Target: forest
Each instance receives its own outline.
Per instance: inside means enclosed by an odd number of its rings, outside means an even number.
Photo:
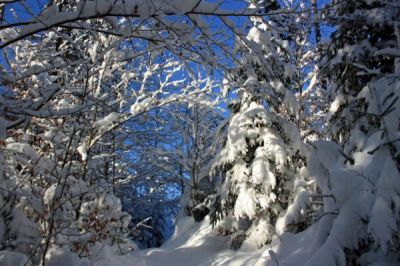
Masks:
[[[0,0],[0,266],[46,266],[226,266],[285,266],[400,265],[400,1],[396,0]]]

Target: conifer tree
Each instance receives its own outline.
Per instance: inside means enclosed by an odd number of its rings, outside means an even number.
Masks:
[[[322,63],[323,70],[335,95],[335,99],[331,105],[329,112],[332,137],[337,143],[316,143],[316,150],[310,159],[310,174],[316,176],[323,194],[332,196],[324,198],[325,225],[331,225],[324,229],[329,234],[320,250],[310,260],[310,265],[321,262],[345,264],[369,264],[382,257],[393,263],[399,259],[399,231],[400,217],[399,213],[400,181],[399,165],[400,160],[399,125],[400,113],[399,109],[400,85],[399,79],[400,63],[400,37],[398,1],[385,0],[381,1],[354,0],[334,2],[334,12],[330,20],[337,29],[333,36]]]
[[[296,231],[303,228],[305,211],[309,203],[306,179],[299,173],[304,163],[304,148],[295,121],[298,116],[299,106],[292,90],[296,74],[292,62],[292,54],[288,41],[282,39],[281,24],[276,22],[282,18],[278,16],[266,22],[261,18],[253,18],[251,28],[246,38],[239,41],[237,49],[243,54],[240,68],[233,76],[231,86],[237,86],[239,99],[231,103],[231,115],[226,143],[215,162],[214,167],[222,178],[222,185],[217,194],[211,219],[221,233],[234,233],[231,245],[233,249],[240,247],[243,241],[243,249],[260,247],[270,242],[275,235],[279,235],[286,231]],[[234,81],[239,80],[240,85]]]

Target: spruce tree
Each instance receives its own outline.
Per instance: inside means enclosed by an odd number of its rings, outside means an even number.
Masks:
[[[400,89],[399,75],[400,67],[400,37],[398,1],[381,1],[353,0],[335,2],[331,21],[337,30],[333,35],[329,47],[321,64],[331,87],[335,93],[335,98],[330,108],[330,128],[333,140],[338,144],[316,143],[316,152],[310,159],[310,174],[316,176],[323,194],[331,196],[325,198],[324,217],[326,229],[324,233],[327,237],[319,251],[311,259],[309,264],[314,265],[322,262],[341,265],[354,263],[359,264],[379,263],[380,257],[393,264],[399,261],[400,187],[399,121],[400,117],[399,105]]]
[[[304,148],[295,122],[298,116],[299,106],[293,91],[296,73],[292,60],[292,53],[288,41],[284,40],[282,25],[275,21],[282,21],[279,15],[268,21],[258,18],[252,18],[252,26],[246,38],[240,40],[237,46],[238,52],[243,55],[240,68],[232,75],[230,84],[237,87],[238,99],[231,103],[231,114],[226,144],[214,163],[215,175],[221,176],[222,185],[217,194],[211,219],[220,233],[233,233],[230,247],[246,249],[258,248],[270,242],[275,235],[279,235],[286,231],[297,231],[302,229],[305,223],[304,217],[309,201],[306,179],[299,171],[304,165]]]

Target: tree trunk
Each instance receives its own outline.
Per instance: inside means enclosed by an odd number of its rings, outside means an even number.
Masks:
[[[321,40],[321,35],[319,21],[318,17],[317,0],[311,0],[311,2],[313,13],[313,21],[315,32],[315,39],[317,45]]]

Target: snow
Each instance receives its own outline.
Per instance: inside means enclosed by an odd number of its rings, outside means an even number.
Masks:
[[[82,160],[82,161],[86,161],[88,158],[88,153],[87,155],[88,149],[87,145],[84,141],[77,149],[77,150],[81,156]]]
[[[238,218],[246,214],[249,218],[253,218],[256,212],[256,207],[257,201],[256,196],[253,190],[245,188],[246,184],[242,184],[243,188],[239,188],[241,192],[239,194],[234,207],[234,214],[236,218]]]
[[[340,106],[344,101],[345,100],[343,96],[344,95],[338,95],[335,99],[331,104],[329,111],[329,114],[332,115],[337,112]]]
[[[304,188],[300,188],[298,194],[297,194],[293,203],[289,205],[288,209],[283,217],[279,217],[276,224],[276,230],[279,235],[283,234],[284,233],[287,226],[291,223],[296,221],[301,214],[301,212],[306,210],[308,205],[309,205],[309,194]]]
[[[114,257],[110,256],[96,262],[96,265],[113,265],[117,266],[121,265],[150,266],[156,266],[163,265],[168,266],[193,265],[210,265],[205,263],[208,259],[214,255],[219,251],[225,249],[224,245],[226,237],[217,236],[212,230],[208,218],[201,223],[195,223],[192,217],[184,217],[177,225],[175,232],[171,239],[164,244],[161,248],[143,250],[134,252],[129,256]]]
[[[28,156],[33,160],[37,160],[39,157],[38,153],[34,150],[32,146],[26,143],[10,142],[12,143],[7,144],[6,149],[14,151],[18,153],[23,154]]]
[[[141,19],[144,20],[154,15],[175,14],[184,14],[194,9],[195,12],[207,14],[230,14],[233,12],[245,14],[254,14],[255,11],[242,9],[236,10],[222,10],[218,2],[214,3],[202,0],[199,4],[197,0],[187,0],[183,1],[177,0],[171,0],[167,1],[163,0],[150,1],[142,0],[119,0],[115,1],[107,0],[98,0],[96,1],[84,1],[78,3],[76,9],[60,12],[56,12],[55,8],[51,5],[42,13],[40,17],[35,19],[31,24],[21,27],[19,33],[15,33],[14,29],[1,31],[0,36],[3,40],[1,47],[6,46],[20,39],[49,28],[59,25],[79,20],[83,21],[93,17],[103,17],[107,15],[114,16],[137,16]]]
[[[133,116],[137,115],[145,111],[151,107],[151,103],[152,99],[151,98],[147,98],[143,100],[139,102],[140,101],[138,101],[131,106],[130,111]]]
[[[113,112],[103,118],[98,120],[94,123],[94,126],[97,127],[99,131],[106,131],[116,123],[117,123],[120,116],[117,113]]]
[[[51,206],[51,204],[53,200],[56,195],[59,196],[59,193],[57,190],[57,187],[59,191],[60,190],[59,186],[56,184],[52,184],[45,192],[43,198],[43,203],[47,205],[47,206]],[[56,193],[57,191],[58,193]]]
[[[264,185],[270,186],[273,188],[275,187],[276,181],[274,176],[272,172],[269,171],[270,167],[269,162],[268,164],[268,159],[265,155],[265,151],[262,147],[258,147],[256,151],[254,161],[252,165],[252,181],[256,184],[261,184],[264,180],[264,178],[267,179],[265,183],[267,183]]]
[[[259,249],[253,245],[243,247],[237,251],[231,250],[228,245],[229,237],[216,234],[209,223],[209,216],[199,223],[195,223],[192,217],[183,217],[178,223],[174,234],[169,241],[159,248],[150,249],[135,251],[128,255],[124,256],[106,255],[96,261],[96,265],[107,265],[124,266],[128,265],[143,266],[157,266],[161,265],[170,266],[226,266],[240,266],[247,265],[262,266],[266,265],[271,266],[279,265],[283,266],[306,265],[317,250],[324,238],[320,238],[326,228],[330,218],[326,216],[306,230],[297,234],[285,233],[279,238],[274,238],[271,244],[263,248]],[[308,265],[330,265],[328,264],[311,264]]]
[[[375,202],[372,208],[371,220],[369,224],[369,230],[374,236],[377,241],[382,247],[383,251],[387,253],[387,243],[391,241],[393,232],[396,232],[397,226],[396,222],[399,218],[398,210],[393,212],[394,206],[399,206],[399,196],[397,195],[400,190],[400,184],[399,180],[400,174],[395,164],[392,160],[386,160],[377,184],[377,193]]]
[[[88,261],[84,260],[81,261],[77,253],[73,253],[67,249],[65,248],[61,248],[53,246],[51,247],[50,247],[48,252],[46,255],[46,265],[51,266],[83,266],[90,265]]]
[[[4,42],[10,39],[14,38],[18,36],[18,32],[14,29],[12,28],[7,28],[5,29],[0,31],[0,40]]]
[[[269,83],[272,88],[278,93],[283,94],[285,94],[286,90],[286,89],[284,85],[281,81],[277,80],[273,81],[270,81]]]
[[[27,260],[27,256],[21,253],[5,250],[1,251],[0,252],[0,265],[9,266],[24,266]]]
[[[229,249],[226,244],[228,237],[218,235],[212,229],[208,217],[202,223],[195,223],[192,217],[184,217],[178,224],[175,232],[171,239],[164,244],[161,248],[150,249],[133,252],[131,256],[123,257],[111,260],[98,261],[98,265],[114,265],[156,266],[162,265],[169,266],[184,266],[188,265],[195,266],[203,266],[212,265],[216,266],[229,265],[236,266],[243,265],[243,263],[251,261],[255,262],[258,258],[254,254],[261,254],[262,251],[248,252],[235,252]]]
[[[320,248],[328,236],[326,231],[331,225],[332,218],[326,215],[306,230],[297,234],[285,233],[278,238],[274,238],[270,245],[257,249],[253,242],[244,243],[243,247],[238,251],[234,251],[229,248],[229,236],[218,235],[212,228],[208,216],[201,223],[195,223],[192,217],[182,217],[177,224],[173,236],[162,247],[142,250],[136,250],[124,255],[118,255],[118,248],[105,245],[96,245],[93,250],[91,259],[79,259],[77,254],[71,252],[66,249],[52,246],[47,256],[47,265],[68,266],[106,265],[123,266],[133,265],[138,266],[157,266],[161,265],[170,266],[240,266],[244,265],[265,266],[272,266],[279,265],[283,266],[304,265],[331,265],[336,259],[328,257],[331,252],[325,252],[327,248],[335,248],[334,244],[329,242]],[[10,266],[23,265],[26,260],[26,256],[16,252],[0,251],[0,265]],[[362,260],[368,262],[377,262],[387,261],[388,265],[393,265],[394,257],[383,256],[383,254],[368,253],[363,255]]]

